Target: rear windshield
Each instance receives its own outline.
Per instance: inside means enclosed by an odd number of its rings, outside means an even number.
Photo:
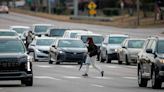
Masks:
[[[34,30],[34,32],[38,33],[42,32],[46,32],[49,27],[50,26],[36,26]]]
[[[38,39],[36,43],[36,45],[43,46],[49,46],[56,40],[52,39]]]
[[[120,44],[128,37],[109,37],[109,39],[108,43],[111,44]]]
[[[24,53],[25,51],[25,49],[23,43],[19,40],[0,40],[0,53]]]
[[[18,35],[14,32],[0,32],[0,36],[16,36]]]
[[[63,36],[66,29],[51,29],[50,32],[50,37],[62,37]]]
[[[95,44],[101,44],[103,40],[103,36],[82,36],[81,39],[85,44],[87,42],[87,38],[90,37],[92,38]]]

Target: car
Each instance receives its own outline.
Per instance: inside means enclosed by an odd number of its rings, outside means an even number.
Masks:
[[[64,34],[66,30],[69,30],[67,29],[55,28],[51,28],[47,30],[47,36],[50,37],[63,37]]]
[[[26,39],[26,35],[29,30],[30,32],[30,27],[26,26],[10,26],[10,30],[13,30],[17,32],[19,36],[22,40],[24,43]]]
[[[164,83],[164,38],[162,37],[148,37],[142,50],[138,55],[137,63],[138,67],[137,65],[138,82],[139,87],[146,87],[149,80],[151,80],[151,82],[152,88],[156,89],[161,88],[162,84],[163,81]]]
[[[77,33],[78,34],[87,33],[89,34],[94,32],[92,32],[87,30],[66,30],[66,31],[63,36],[65,38],[76,38]]]
[[[29,46],[28,49],[29,53],[33,56],[33,61],[48,61],[49,50],[51,45],[55,42],[56,38],[50,37],[36,37]]]
[[[37,36],[47,35],[45,34],[47,34],[47,30],[52,27],[53,27],[53,24],[33,24],[32,28],[32,32]]]
[[[32,61],[31,63],[32,58],[27,54],[27,51],[21,39],[17,37],[1,36],[0,37],[0,80],[21,80],[22,85],[31,86],[33,85],[33,78]]]
[[[49,52],[50,52],[49,55],[49,64],[52,64],[54,61],[56,64],[60,64],[62,62],[76,62],[80,64],[80,63],[85,61],[87,54],[87,49],[85,45],[80,39],[72,38],[58,38],[55,43],[51,46]]]
[[[90,37],[92,38],[95,44],[98,48],[98,51],[97,60],[99,60],[100,50],[101,45],[104,39],[103,35],[99,34],[92,33],[88,34],[84,33],[85,34],[81,33],[83,34],[78,34],[77,33],[76,38],[81,39],[86,45],[87,43],[87,38]]]
[[[7,13],[8,14],[9,13],[9,9],[8,6],[4,5],[0,5],[0,13]]]
[[[122,47],[117,50],[118,56],[118,63],[121,64],[123,63],[121,62],[125,62],[128,66],[130,63],[137,63],[137,56],[140,51],[141,51],[144,45],[145,39],[139,38],[128,38],[124,40],[122,44]]]
[[[104,62],[106,59],[106,63],[111,63],[111,60],[118,60],[118,58],[117,49],[121,47],[121,43],[127,38],[128,38],[128,35],[124,34],[109,34],[111,35],[106,35],[103,42],[102,43],[101,47],[100,48],[100,62]]]
[[[0,36],[14,36],[19,37],[17,33],[18,32],[13,31],[15,30],[4,29],[0,29]]]

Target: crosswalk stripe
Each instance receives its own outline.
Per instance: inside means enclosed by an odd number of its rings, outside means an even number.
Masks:
[[[105,86],[95,84],[91,84],[91,86],[100,87],[101,88]]]
[[[46,65],[37,65],[38,67],[45,68],[50,68],[54,66]]]
[[[60,80],[62,79],[53,78],[55,77],[45,76],[34,76],[34,78],[41,79],[49,79],[56,80]]]
[[[106,66],[109,68],[114,68],[112,69],[118,68],[122,68],[119,66]]]
[[[136,77],[121,77],[127,79],[131,79],[136,80],[138,78]]]
[[[108,77],[94,77],[92,78],[101,79],[112,79],[114,78]]]
[[[63,76],[63,78],[74,79],[80,79],[82,77],[70,76]]]
[[[66,68],[76,68],[76,66],[61,66],[59,67]]]
[[[3,88],[0,88],[1,91]]]

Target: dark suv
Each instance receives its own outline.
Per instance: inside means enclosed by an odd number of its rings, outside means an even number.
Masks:
[[[138,85],[141,87],[146,87],[149,79],[150,81],[151,79],[152,87],[152,88],[156,89],[157,88],[161,88],[162,84],[163,81],[164,83],[164,38],[158,37],[149,37],[146,41],[146,42],[143,49],[138,55]]]
[[[31,60],[32,60],[27,54],[26,49],[22,41],[17,37],[0,37],[0,80],[21,80],[21,83],[26,85],[27,86],[32,86],[33,84],[33,80],[32,65]]]

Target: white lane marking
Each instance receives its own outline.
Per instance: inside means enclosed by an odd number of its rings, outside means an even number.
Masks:
[[[53,78],[55,77],[45,76],[34,76],[34,78],[41,79],[49,79],[56,80],[60,80],[62,79]]]
[[[82,77],[70,76],[63,76],[63,78],[74,79],[80,79]]]
[[[98,87],[102,88],[103,87],[105,86],[95,84],[91,84],[91,86]]]
[[[122,77],[122,78],[135,80],[138,78],[136,77]]]
[[[68,68],[76,68],[76,66],[61,66],[59,67]]]
[[[38,67],[45,68],[50,68],[54,66],[44,65],[37,65]]]
[[[125,66],[129,68],[135,69],[138,67],[135,66]]]
[[[109,68],[114,68],[112,69],[118,68],[122,68],[118,66],[106,66]]]
[[[0,88],[1,91],[3,88]]]
[[[101,79],[108,79],[106,80],[111,79],[113,78],[109,77],[94,77],[92,78]]]

